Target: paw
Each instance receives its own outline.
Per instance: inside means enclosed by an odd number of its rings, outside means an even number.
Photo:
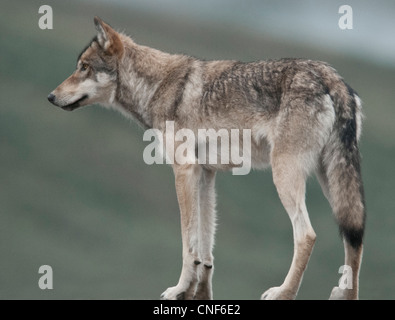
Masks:
[[[292,300],[296,298],[296,293],[294,293],[290,290],[287,289],[280,286],[281,287],[273,287],[264,292],[261,296],[261,300]]]
[[[352,289],[342,289],[338,287],[334,287],[332,290],[329,300],[353,300],[358,299],[357,295],[355,293]]]
[[[171,287],[161,294],[160,299],[163,300],[189,300],[193,298],[193,295],[188,294],[186,289],[181,288],[177,286],[173,287]]]
[[[209,284],[201,284],[201,282],[198,286],[198,287],[194,296],[194,300],[212,300],[213,298],[211,287],[207,285]]]

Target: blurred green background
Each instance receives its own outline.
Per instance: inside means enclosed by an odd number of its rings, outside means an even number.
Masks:
[[[171,167],[163,165],[147,166],[141,157],[146,144],[142,139],[143,130],[120,115],[97,106],[82,108],[70,113],[54,107],[46,99],[47,95],[74,70],[78,54],[94,35],[93,17],[97,15],[119,30],[131,35],[136,42],[172,53],[183,53],[206,59],[235,59],[246,61],[285,57],[302,57],[328,61],[363,98],[365,119],[361,146],[368,218],[364,257],[360,278],[360,299],[395,299],[395,222],[394,167],[395,145],[394,106],[395,54],[392,24],[379,14],[395,14],[394,2],[380,1],[380,5],[363,1],[350,1],[354,14],[354,30],[341,31],[337,25],[340,1],[204,1],[195,3],[175,0],[159,1],[45,1],[53,10],[54,30],[41,30],[38,26],[40,1],[18,1],[2,0],[0,17],[0,299],[157,299],[166,288],[177,283],[181,267],[181,241],[179,217]],[[272,183],[271,170],[242,176],[220,173],[217,179],[218,209],[218,228],[215,251],[214,299],[257,299],[263,291],[282,282],[290,266],[293,249],[291,224]],[[330,208],[315,179],[308,181],[307,204],[313,226],[318,238],[297,299],[326,299],[340,278],[338,271],[344,260],[343,248]],[[40,265],[50,265],[54,271],[53,290],[41,290],[38,286]],[[383,48],[377,41],[384,33],[393,35],[382,42]]]

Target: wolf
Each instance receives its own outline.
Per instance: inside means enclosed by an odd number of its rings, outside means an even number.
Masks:
[[[95,16],[94,23],[98,33],[82,51],[77,60],[76,71],[48,95],[48,101],[67,111],[95,103],[114,109],[135,120],[144,128],[159,130],[166,138],[166,121],[174,121],[175,130],[186,128],[195,132],[200,129],[251,130],[251,166],[256,169],[271,168],[274,183],[281,201],[291,221],[293,229],[294,251],[290,268],[283,283],[264,292],[260,299],[295,299],[316,240],[316,234],[310,222],[305,202],[306,179],[311,174],[315,174],[333,211],[345,249],[345,264],[352,269],[352,281],[346,286],[334,286],[330,299],[358,299],[359,274],[362,257],[366,210],[361,172],[361,158],[358,145],[361,132],[362,113],[361,100],[357,94],[328,63],[303,59],[286,59],[243,62],[232,60],[207,61],[181,54],[170,54],[136,43],[128,36],[113,29],[110,25]],[[213,248],[216,225],[216,204],[215,179],[217,170],[230,170],[237,164],[207,164],[174,162],[172,166],[181,219],[182,243],[182,269],[178,284],[162,292],[161,299],[213,299],[212,280],[214,268]],[[181,141],[173,141],[176,148]]]

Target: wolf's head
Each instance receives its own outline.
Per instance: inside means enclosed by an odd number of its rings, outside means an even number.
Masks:
[[[124,53],[124,46],[118,33],[99,18],[95,16],[94,21],[98,33],[78,57],[76,69],[70,77],[69,77],[48,95],[48,100],[55,105],[60,107],[65,110],[71,111],[79,107],[95,103],[107,104],[111,103],[114,98],[117,85],[117,65]]]

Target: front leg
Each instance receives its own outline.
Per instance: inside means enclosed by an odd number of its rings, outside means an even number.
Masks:
[[[213,296],[212,291],[212,278],[214,269],[213,262],[213,256],[212,252],[214,243],[214,237],[216,225],[215,194],[215,180],[216,172],[211,170],[203,169],[202,176],[200,182],[200,224],[199,228],[200,236],[200,249],[202,261],[202,265],[200,266],[199,279],[194,299],[201,300],[211,300]]]
[[[180,210],[181,220],[182,241],[183,251],[183,262],[181,274],[177,285],[169,288],[161,295],[161,299],[170,300],[174,300],[193,299],[198,281],[198,274],[197,269],[199,264],[201,264],[201,258],[199,254],[199,185],[202,169],[199,165],[173,165],[175,177],[176,192]]]

